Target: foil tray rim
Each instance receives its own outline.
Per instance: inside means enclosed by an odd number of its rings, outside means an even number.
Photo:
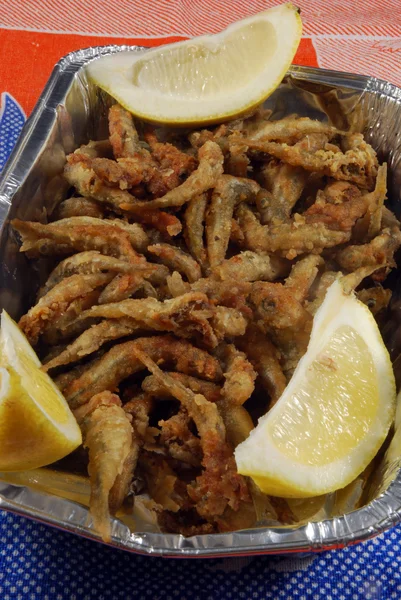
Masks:
[[[372,537],[401,522],[401,470],[395,479],[381,495],[362,508],[342,516],[298,526],[269,527],[223,534],[213,534],[188,538],[179,535],[142,532],[132,534],[126,525],[117,520],[113,521],[111,546],[144,555],[187,558],[192,557],[214,557],[313,552],[343,547]],[[10,205],[14,195],[27,176],[33,163],[57,117],[57,107],[64,99],[76,75],[92,61],[102,56],[123,51],[147,51],[145,47],[125,45],[106,45],[86,48],[71,52],[58,61],[31,115],[27,120],[16,145],[0,176],[0,203]],[[87,509],[77,503],[29,488],[0,481],[0,508],[93,540],[101,541],[88,522]],[[366,91],[383,94],[401,103],[401,88],[378,78],[320,68],[292,65],[287,73],[292,77],[318,84],[348,88],[362,93]],[[0,226],[4,225],[4,216],[0,211]]]

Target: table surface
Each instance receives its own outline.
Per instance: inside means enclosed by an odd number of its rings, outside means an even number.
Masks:
[[[396,527],[374,539],[343,550],[326,552],[318,555],[197,560],[172,560],[131,555],[0,511],[0,599],[96,600],[141,598],[158,599],[258,599],[265,598],[383,600],[401,598],[401,527]],[[25,118],[29,115],[57,60],[70,51],[93,45],[124,43],[152,46],[222,29],[230,22],[278,4],[272,0],[98,0],[0,0],[0,171],[17,139]],[[401,0],[298,0],[304,23],[303,37],[294,63],[374,75],[401,86]]]

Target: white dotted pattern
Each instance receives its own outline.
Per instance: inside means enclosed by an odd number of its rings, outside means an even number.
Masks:
[[[21,108],[12,96],[7,93],[3,93],[1,97],[0,128],[0,171],[2,170],[19,136],[25,120],[25,116]]]
[[[4,512],[0,512],[0,600],[129,600],[133,599],[168,600],[240,600],[278,599],[303,600],[399,600],[401,596],[401,527],[396,528],[372,540],[342,550],[300,557],[268,557],[192,560],[167,560],[162,558],[137,556],[65,533]]]

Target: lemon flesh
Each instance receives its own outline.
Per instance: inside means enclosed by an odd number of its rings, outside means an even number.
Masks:
[[[171,44],[142,53],[123,52],[98,59],[89,66],[89,76],[128,110],[144,120],[161,123],[188,124],[209,124],[244,113],[267,98],[281,82],[296,52],[301,36],[302,24],[297,8],[289,2],[234,23],[219,34],[202,36],[188,41]]]
[[[47,374],[40,370],[41,363],[27,340],[14,321],[3,311],[1,317],[0,348],[0,471],[17,471],[35,468],[55,462],[71,452],[82,443],[81,431],[63,396]]]
[[[280,399],[270,412],[262,418],[246,440],[236,448],[235,454],[238,470],[241,474],[250,476],[264,493],[276,496],[302,498],[320,495],[345,487],[361,473],[371,461],[384,441],[394,417],[395,405],[395,382],[391,362],[376,323],[368,308],[353,296],[345,294],[340,282],[336,280],[329,289],[322,305],[316,314],[307,352],[300,361],[289,384]]]

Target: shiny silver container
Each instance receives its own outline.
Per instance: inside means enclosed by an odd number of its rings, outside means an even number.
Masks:
[[[86,65],[101,56],[122,51],[143,52],[142,48],[107,46],[90,48],[71,53],[59,61],[22,133],[18,143],[3,172],[0,182],[0,222],[2,226],[0,241],[0,307],[5,308],[16,318],[28,308],[46,265],[34,270],[25,257],[18,253],[18,241],[7,223],[12,217],[34,220],[51,211],[68,193],[62,174],[66,154],[90,139],[100,139],[106,135],[108,97],[86,78]],[[255,529],[223,534],[196,536],[191,538],[161,533],[140,504],[132,515],[114,519],[112,545],[130,551],[156,556],[185,557],[206,557],[317,551],[340,547],[372,537],[401,521],[401,409],[385,450],[381,454],[368,478],[359,480],[342,492],[298,506],[300,523],[289,527],[268,522]],[[282,84],[267,102],[275,119],[294,113],[319,119],[328,119],[339,128],[364,132],[381,159],[389,163],[389,206],[399,214],[401,210],[401,89],[377,79],[325,70],[293,66]],[[89,538],[99,539],[92,529],[86,506],[88,498],[87,478],[58,470],[40,469],[29,473],[0,473],[0,507]],[[401,329],[398,324],[397,291],[400,284],[394,276],[395,304],[387,325],[387,342],[393,355],[397,377],[401,360],[397,360],[401,346]]]

